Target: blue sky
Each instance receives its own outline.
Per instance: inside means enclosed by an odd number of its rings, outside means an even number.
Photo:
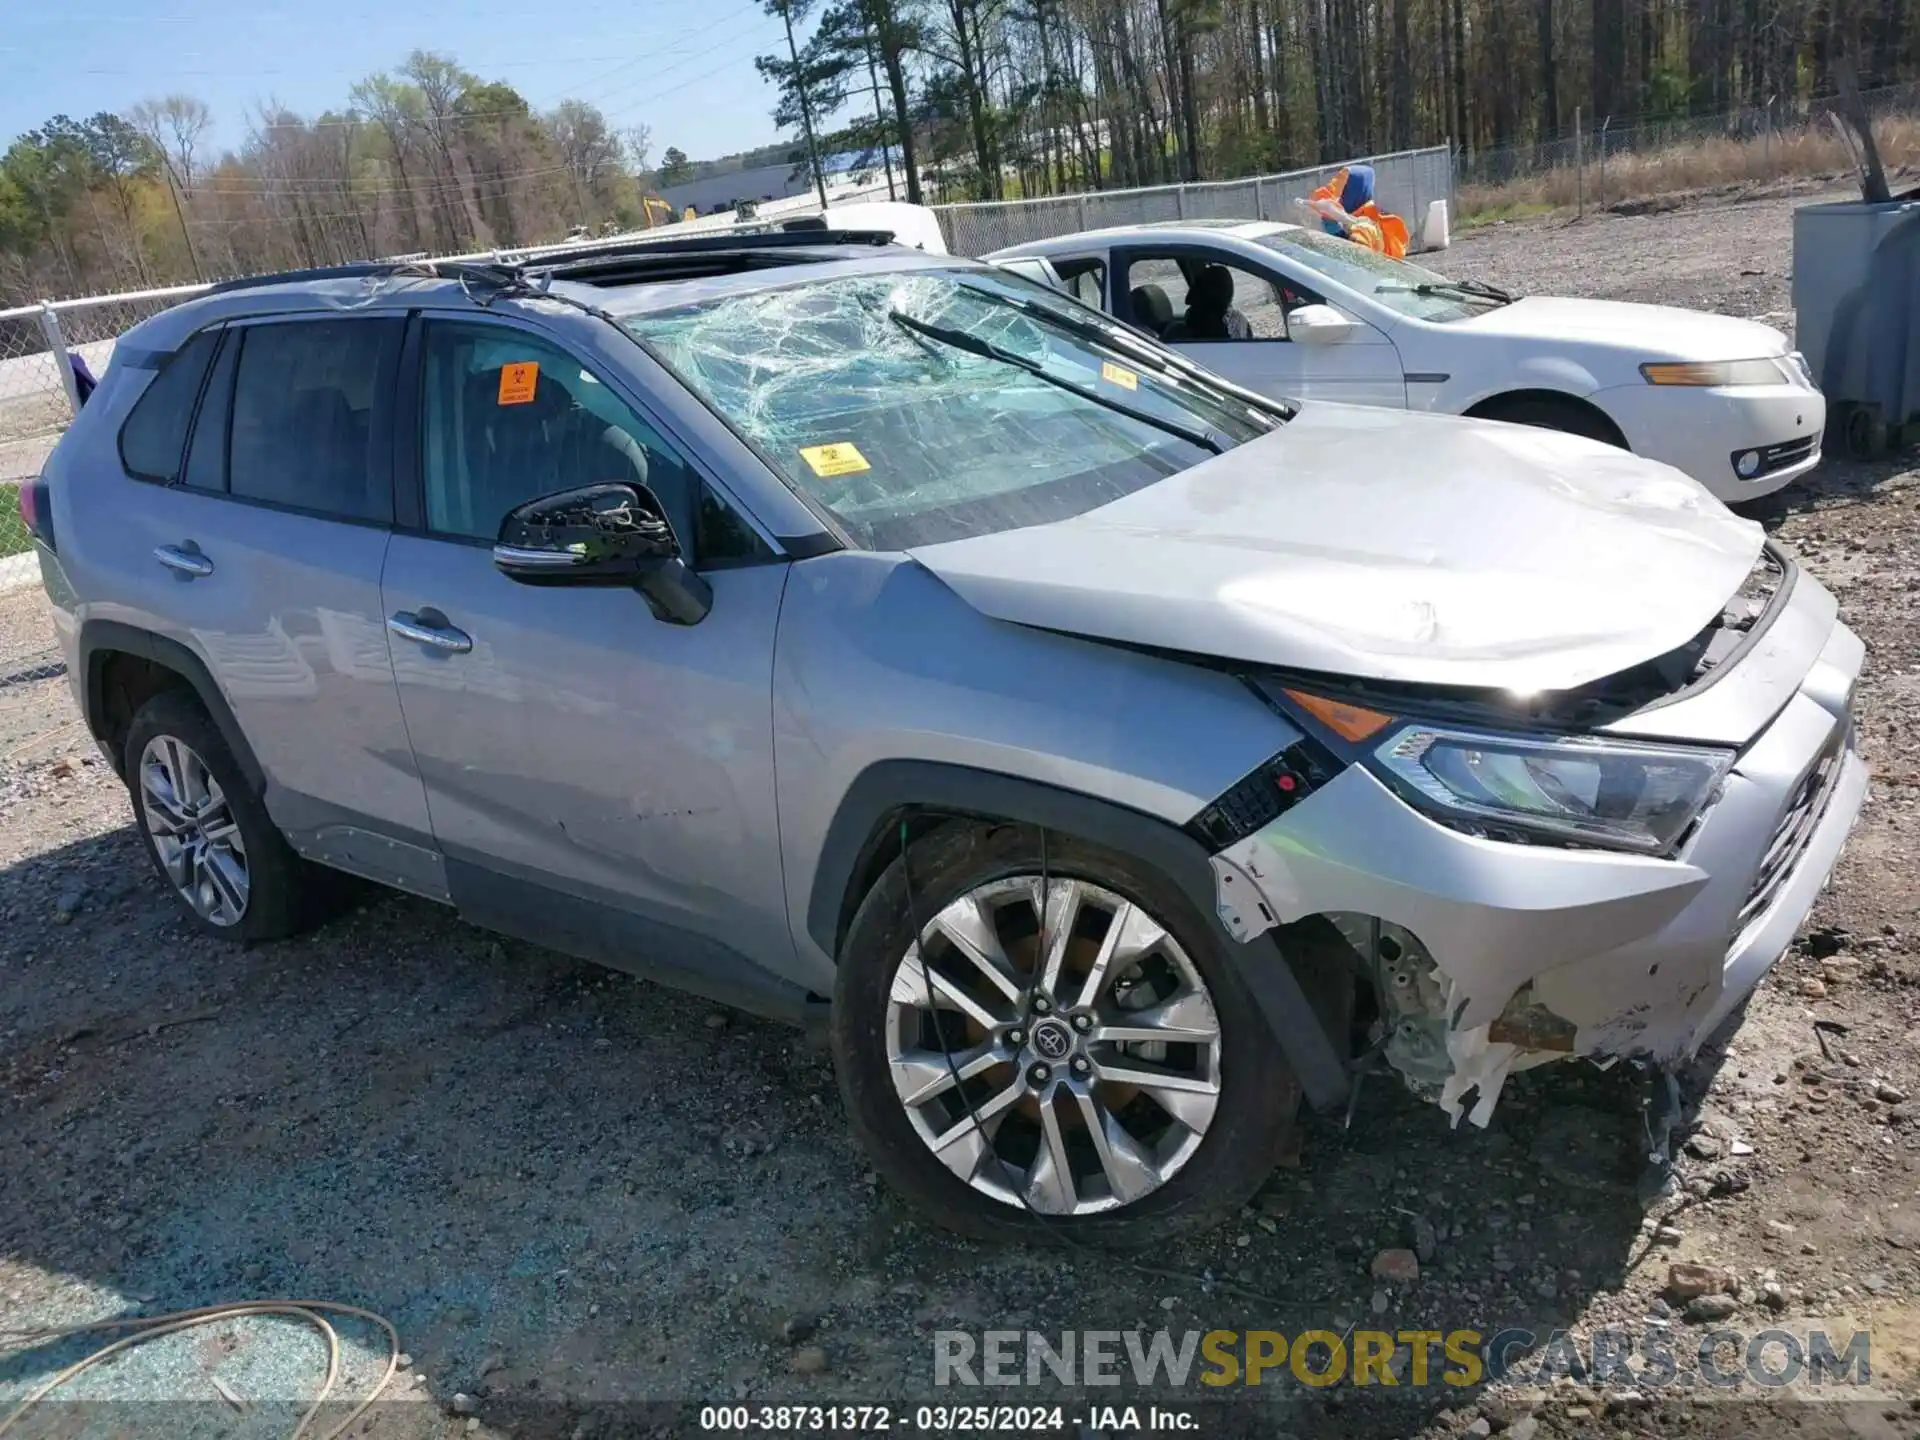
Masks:
[[[270,97],[304,115],[343,105],[350,84],[375,70],[395,68],[413,48],[441,50],[481,77],[511,83],[538,109],[572,96],[599,104],[616,130],[643,123],[651,128],[654,160],[670,145],[703,160],[777,139],[769,114],[774,96],[752,66],[753,55],[785,47],[781,26],[753,0],[583,0],[550,9],[532,0],[257,0],[3,0],[8,22],[0,29],[0,148],[57,112],[81,118],[104,109],[121,113],[138,100],[183,90],[203,98],[213,110],[217,148],[237,147],[258,104]]]

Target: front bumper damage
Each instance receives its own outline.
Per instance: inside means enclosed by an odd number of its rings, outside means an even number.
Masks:
[[[1675,858],[1488,840],[1448,828],[1405,804],[1363,765],[1353,764],[1282,816],[1213,857],[1218,907],[1228,931],[1243,941],[1310,916],[1327,916],[1374,969],[1384,1055],[1415,1091],[1485,1126],[1509,1073],[1572,1055],[1670,1064],[1689,1056],[1737,1008],[1785,951],[1833,869],[1865,798],[1868,772],[1856,748],[1849,706],[1864,650],[1854,633],[1835,619],[1797,687],[1751,741]],[[1680,727],[1687,703],[1726,705],[1709,693],[1659,713],[1663,728]]]

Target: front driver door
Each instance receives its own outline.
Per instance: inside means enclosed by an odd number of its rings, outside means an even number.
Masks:
[[[415,524],[393,535],[382,583],[396,682],[454,904],[473,921],[631,970],[666,969],[675,985],[738,1001],[765,977],[743,958],[791,955],[773,810],[771,675],[775,626],[788,567],[648,417],[551,337],[505,320],[425,319],[409,346],[419,433]],[[490,551],[503,515],[516,504],[578,483],[643,480],[661,499],[685,554],[713,586],[712,612],[693,626],[661,622],[632,588],[522,585],[495,570]]]
[[[1112,287],[1116,301],[1125,296],[1131,322],[1134,297],[1142,287],[1156,286],[1168,300],[1174,322],[1163,338],[1201,365],[1260,393],[1281,397],[1328,400],[1404,409],[1406,390],[1397,351],[1386,334],[1347,311],[1341,311],[1355,326],[1342,340],[1310,344],[1291,337],[1288,312],[1305,304],[1325,303],[1319,294],[1287,281],[1275,271],[1226,249],[1197,245],[1134,248],[1116,255],[1116,266],[1125,279]],[[1224,266],[1233,280],[1233,309],[1245,319],[1250,339],[1209,338],[1189,316],[1189,285],[1202,267]]]

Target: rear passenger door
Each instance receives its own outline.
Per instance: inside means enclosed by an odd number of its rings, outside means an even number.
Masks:
[[[267,775],[267,810],[300,852],[429,894],[444,894],[421,786],[400,714],[380,611],[379,581],[392,521],[392,392],[405,322],[396,316],[325,316],[233,323],[190,341],[142,396],[121,433],[122,460],[133,479],[148,482],[110,526],[135,617],[195,650],[205,661]]]

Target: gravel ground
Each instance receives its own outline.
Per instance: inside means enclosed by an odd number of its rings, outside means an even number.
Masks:
[[[1894,461],[1872,468],[1832,463],[1761,516],[1832,587],[1870,647],[1861,726],[1878,778],[1862,825],[1806,932],[1750,1006],[1745,1026],[1687,1077],[1696,1120],[1675,1193],[1644,1205],[1633,1193],[1641,1123],[1631,1076],[1568,1064],[1519,1076],[1486,1131],[1459,1131],[1387,1082],[1365,1086],[1351,1128],[1313,1120],[1300,1150],[1236,1224],[1151,1258],[1161,1275],[1079,1253],[986,1249],[922,1227],[877,1186],[843,1126],[827,1060],[792,1032],[466,927],[431,904],[381,896],[308,938],[237,953],[197,938],[176,920],[130,829],[127,799],[78,729],[64,677],[39,675],[50,635],[37,591],[0,603],[0,1155],[0,1325],[41,1324],[255,1297],[313,1296],[373,1307],[399,1325],[408,1363],[372,1434],[613,1434],[639,1422],[622,1401],[1064,1400],[1071,1416],[1112,1391],[931,1391],[933,1330],[1453,1328],[1652,1326],[1692,1341],[1695,1331],[1663,1295],[1676,1260],[1730,1270],[1729,1326],[1873,1330],[1875,1401],[1842,1405],[1753,1396],[1725,1404],[1599,1392],[1573,1376],[1546,1387],[1317,1389],[1273,1383],[1202,1411],[1202,1432],[1330,1436],[1654,1434],[1915,1435],[1920,1405],[1920,1129],[1905,1092],[1920,1091],[1920,912],[1914,811],[1920,755],[1920,473]],[[1505,225],[1461,238],[1445,268],[1519,287],[1685,304],[1786,321],[1789,200],[1566,225]],[[321,1371],[320,1346],[292,1325],[257,1319],[161,1342],[85,1379],[84,1393],[127,1403],[159,1431],[281,1425]],[[72,1344],[0,1358],[0,1408],[86,1348]],[[1376,1254],[1405,1245],[1425,1253],[1413,1281],[1372,1279]],[[352,1380],[385,1355],[371,1331],[347,1330]],[[1204,1399],[1191,1388],[1147,1397],[1185,1406]]]

